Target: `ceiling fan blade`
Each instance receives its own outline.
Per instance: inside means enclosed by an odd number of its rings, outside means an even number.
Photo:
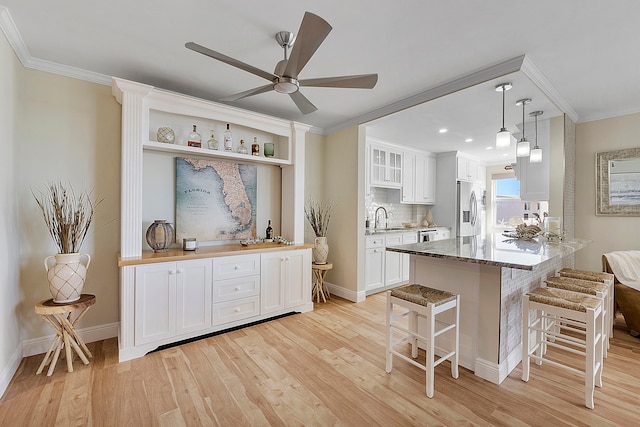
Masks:
[[[322,78],[309,79],[299,80],[299,85],[309,87],[324,87],[347,88],[357,88],[370,89],[376,86],[378,78],[378,74],[366,74],[364,75],[359,75],[341,76]]]
[[[271,81],[279,76],[267,72],[235,59],[221,53],[217,52],[193,42],[188,42],[184,45],[187,48],[225,63]]]
[[[295,103],[299,109],[303,114],[308,114],[313,112],[318,109],[303,95],[298,91],[293,93],[289,94],[291,98]]]
[[[285,70],[283,74],[288,77],[296,78],[301,71],[333,28],[323,19],[316,15],[306,11],[298,32]]]
[[[242,92],[231,95],[225,97],[220,99],[222,101],[235,101],[251,96],[267,92],[273,90],[273,84],[268,84],[263,86],[255,88]]]

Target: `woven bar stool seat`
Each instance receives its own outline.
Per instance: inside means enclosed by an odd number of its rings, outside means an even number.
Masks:
[[[528,381],[530,373],[530,360],[533,359],[540,366],[545,362],[585,377],[585,406],[593,410],[594,405],[594,386],[602,387],[603,347],[603,300],[588,294],[550,287],[536,288],[523,296],[523,306],[522,381]],[[560,362],[546,349],[557,348],[585,357],[584,369],[578,369]],[[557,322],[562,322],[562,327],[558,327]]]
[[[459,328],[459,309],[460,299],[459,295],[417,284],[411,284],[387,291],[386,334],[386,372],[391,373],[393,365],[393,355],[397,356],[424,370],[426,374],[426,393],[429,398],[433,397],[434,391],[434,367],[447,360],[451,360],[451,373],[453,378],[458,378]],[[423,345],[426,351],[425,364],[421,364],[416,361],[419,342]],[[396,350],[396,346],[408,342],[411,346],[411,358]],[[436,338],[447,333],[442,339],[448,338],[448,350],[436,346]],[[426,327],[423,335],[418,332],[418,318],[426,319]],[[449,310],[454,320],[437,319],[436,316]],[[398,314],[394,313],[394,304],[408,310]],[[408,328],[398,322],[408,316]],[[399,331],[402,336],[399,340],[394,340],[394,331]],[[436,353],[444,355],[437,358]]]
[[[598,282],[605,284],[608,288],[609,300],[606,308],[608,313],[605,320],[608,327],[607,335],[612,338],[613,334],[613,329],[615,314],[614,282],[614,275],[606,272],[600,272],[567,268],[563,268],[557,273],[561,277],[566,277],[586,280]]]

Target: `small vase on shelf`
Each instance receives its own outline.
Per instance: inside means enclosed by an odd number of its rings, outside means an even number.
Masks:
[[[219,150],[219,144],[215,137],[214,132],[214,130],[211,130],[211,136],[209,140],[207,142],[208,148],[212,150]]]
[[[146,234],[146,240],[150,247],[156,252],[164,252],[174,242],[175,234],[173,226],[165,220],[156,220],[148,227]]]
[[[246,146],[244,144],[244,139],[243,141],[241,138],[239,147],[237,149],[237,153],[242,154],[248,154],[248,150]]]

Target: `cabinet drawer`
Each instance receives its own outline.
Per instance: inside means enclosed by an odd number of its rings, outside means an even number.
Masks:
[[[389,246],[400,245],[402,244],[402,235],[392,235],[390,236],[386,236],[385,242],[386,242],[385,246]]]
[[[245,319],[260,315],[260,296],[254,296],[248,298],[215,304],[213,306],[213,325],[219,325],[231,322]]]
[[[213,286],[213,302],[216,303],[238,299],[252,296],[260,294],[260,275],[252,276],[221,280],[215,280]]]
[[[244,255],[215,258],[213,261],[213,277],[214,281],[241,277],[251,276],[260,274],[260,254],[252,254],[250,255]]]
[[[379,237],[367,237],[366,240],[366,249],[379,247],[383,247],[385,244],[385,239],[386,238],[382,237],[377,236]]]

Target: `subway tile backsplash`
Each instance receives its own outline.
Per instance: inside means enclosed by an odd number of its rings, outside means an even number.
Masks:
[[[402,226],[402,223],[409,222],[415,222],[422,223],[427,213],[431,206],[425,205],[404,204],[400,203],[401,195],[401,190],[397,189],[392,189],[373,187],[371,189],[370,196],[365,198],[366,213],[371,222],[373,228],[374,217],[376,209],[381,206],[385,208],[389,214],[389,226]]]

